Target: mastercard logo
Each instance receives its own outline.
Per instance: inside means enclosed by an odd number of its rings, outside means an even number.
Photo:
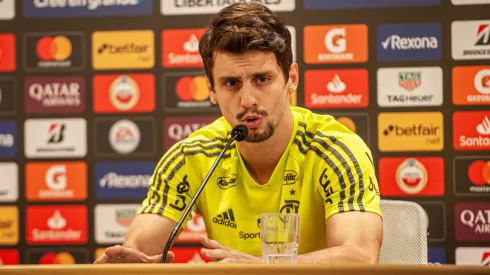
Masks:
[[[356,126],[352,119],[351,119],[347,117],[340,117],[336,118],[336,120],[347,128],[354,133],[356,133]]]
[[[66,59],[71,56],[72,50],[72,46],[71,42],[67,37],[63,36],[57,36],[53,37],[49,36],[46,36],[41,38],[38,42],[36,46],[36,51],[39,58],[44,61],[62,61]]]
[[[469,166],[468,171],[468,176],[472,183],[476,185],[481,185],[490,184],[490,161],[477,160],[479,161],[475,161]]]
[[[45,254],[40,258],[39,264],[75,264],[76,262],[74,258],[70,253],[66,252],[54,253],[50,252]]]
[[[209,97],[209,92],[208,90],[205,76],[197,76],[195,77],[187,76],[181,78],[177,81],[176,88],[176,93],[178,97],[181,101],[206,101]]]

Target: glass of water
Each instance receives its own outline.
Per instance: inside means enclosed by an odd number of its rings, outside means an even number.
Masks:
[[[262,246],[263,262],[267,264],[273,263],[292,264],[297,263],[297,258],[299,242],[299,214],[293,213],[265,213],[260,215],[261,219],[261,238]]]

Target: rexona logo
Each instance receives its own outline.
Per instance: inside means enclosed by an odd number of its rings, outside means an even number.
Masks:
[[[306,26],[304,30],[305,62],[310,64],[333,63],[343,63],[366,62],[368,59],[368,33],[367,26],[363,24],[354,25],[332,25]]]
[[[196,14],[214,14],[219,12],[224,7],[237,3],[259,3],[264,5],[275,12],[294,11],[295,7],[295,0],[232,0],[234,1],[226,0],[176,0],[172,1],[164,0],[160,0],[161,13],[164,15],[173,15]]]
[[[92,64],[94,68],[98,70],[121,69],[146,69],[153,68],[155,51],[154,46],[154,33],[150,30],[129,30],[127,31],[97,31],[92,34]]]
[[[25,178],[26,184],[26,196],[29,201],[33,201],[80,200],[86,199],[87,195],[87,165],[83,162],[34,162],[26,164],[26,174]]]
[[[371,0],[367,1],[361,0],[331,0],[327,1],[323,0],[303,0],[303,5],[305,10],[328,9],[353,9],[370,8],[393,7],[399,7],[422,6],[431,6],[440,5],[441,0],[412,0],[408,1],[402,0]]]
[[[443,102],[443,94],[442,71],[441,67],[408,67],[404,68],[381,68],[377,71],[378,93],[377,91],[378,105],[382,107],[398,107],[405,106],[409,107],[422,106],[440,106]]]
[[[454,182],[455,193],[458,195],[471,195],[490,196],[490,157],[456,157],[453,164]]]
[[[217,111],[218,106],[213,106],[209,98],[209,92],[204,74],[190,73],[186,74],[178,73],[168,73],[163,75],[163,82],[165,93],[165,108],[170,111],[174,110],[179,111],[187,110],[190,111],[195,112],[196,108],[203,110]]]
[[[444,145],[444,139],[443,116],[441,112],[396,112],[394,113],[380,113],[378,116],[378,146],[380,150],[384,152],[407,151],[439,151],[443,149]]]
[[[86,243],[88,234],[87,231],[87,208],[83,205],[60,205],[56,206],[31,206],[26,209],[26,222],[27,242],[32,245],[37,244],[82,244]]]
[[[29,33],[24,36],[24,43],[25,69],[28,71],[67,71],[81,70],[84,66],[85,54],[84,45],[85,41],[83,33],[75,32],[58,32],[54,33]]]
[[[87,151],[86,122],[83,118],[61,118],[59,119],[27,119],[24,125],[25,137],[25,155],[29,158],[47,158],[70,157],[82,157],[86,155]]]
[[[24,84],[25,90],[24,94],[25,102],[25,109],[27,113],[79,113],[84,111],[85,107],[85,83],[83,77],[26,77]]]
[[[162,65],[167,68],[203,67],[203,62],[199,50],[199,41],[206,29],[179,29],[177,30],[164,30],[162,33],[162,44],[163,48],[162,61]]]
[[[368,87],[368,71],[365,69],[333,69],[331,70],[307,70],[305,73],[305,105],[309,108],[356,108],[365,107],[369,104]]]
[[[113,0],[109,1],[105,0],[72,0],[68,1],[64,0],[60,1],[56,0],[23,0],[23,9],[24,17],[29,18],[46,18],[69,17],[87,17],[102,16],[106,17],[111,16],[136,15],[142,15],[151,14],[153,10],[153,0]]]
[[[211,123],[219,117],[217,116],[202,116],[198,117],[164,117],[164,150],[167,150],[173,145],[179,141],[183,140],[197,130]]]
[[[12,34],[0,34],[0,72],[13,72],[16,68],[16,40],[15,36]]]
[[[155,107],[155,79],[153,74],[128,74],[126,75],[96,75],[93,80],[93,87],[94,91],[93,108],[96,113],[127,113],[150,112],[154,111]]]
[[[17,154],[17,128],[15,122],[11,121],[0,121],[0,158],[13,157]]]
[[[490,59],[490,20],[477,20],[473,21],[456,21],[452,22],[451,34],[452,42],[451,47],[453,59],[458,60]]]
[[[455,219],[456,227],[455,233],[457,241],[479,241],[481,242],[490,241],[490,203],[477,203],[461,202],[455,204]]]
[[[452,68],[452,93],[453,103],[456,105],[488,105],[490,102],[490,66],[457,66]]]
[[[442,44],[441,36],[442,28],[440,23],[407,23],[405,24],[386,24],[378,26],[377,31],[377,45],[378,43],[377,53],[379,61],[404,61],[427,60],[437,60],[441,59],[442,53]]]
[[[19,194],[18,195],[19,189],[19,183],[18,164],[14,162],[4,163],[0,163],[0,178],[2,179],[2,183],[0,186],[0,202],[13,202],[17,201]]]
[[[124,242],[125,237],[131,224],[137,213],[141,205],[137,204],[104,204],[104,205],[95,205],[95,241],[99,244],[103,244],[120,243]]]
[[[222,213],[215,215],[217,216],[213,218],[213,223],[221,225],[235,229],[237,228],[237,225],[235,219],[234,214],[232,209],[228,209]]]
[[[380,178],[379,182],[380,192],[382,196],[442,196],[444,193],[444,162],[442,158],[434,157],[419,157],[415,158],[381,158],[379,164]]]
[[[95,146],[97,154],[105,156],[118,156],[122,155],[143,156],[153,155],[156,146],[155,143],[155,128],[153,118],[133,118],[129,119],[125,118],[120,119],[106,118],[102,118],[95,121],[97,131],[95,134]]]
[[[155,165],[153,162],[104,162],[100,163],[96,163],[95,170],[95,185],[97,197],[101,199],[138,199],[146,196]]]
[[[461,266],[481,266],[490,267],[490,247],[457,247],[455,253],[455,264]]]
[[[490,112],[486,111],[476,111],[474,112],[455,112],[453,115],[453,145],[456,150],[490,150]]]

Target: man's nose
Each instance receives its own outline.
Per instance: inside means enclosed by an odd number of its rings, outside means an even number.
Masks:
[[[242,87],[242,88],[240,92],[241,94],[241,104],[244,108],[249,109],[257,105],[258,103],[256,91],[251,84],[247,84]]]

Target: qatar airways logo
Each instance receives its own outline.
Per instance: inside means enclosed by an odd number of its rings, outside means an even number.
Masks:
[[[490,241],[490,203],[457,203],[455,208],[456,232],[456,239],[459,241]]]
[[[206,117],[200,116],[202,117],[176,117],[166,118],[164,121],[164,149],[167,150],[173,145],[178,142],[187,138],[193,133],[198,130],[213,122],[218,116],[210,116]]]

